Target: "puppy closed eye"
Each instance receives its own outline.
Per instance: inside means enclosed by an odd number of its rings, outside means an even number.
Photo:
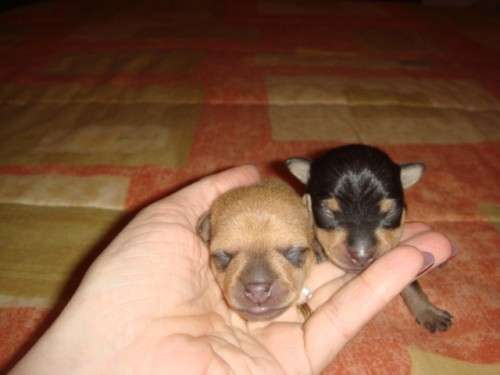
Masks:
[[[219,270],[224,271],[229,265],[234,256],[235,255],[225,251],[217,251],[210,256]]]
[[[306,257],[306,252],[308,248],[306,247],[298,246],[294,246],[292,247],[287,249],[281,252],[284,257],[294,266],[296,267],[300,267],[304,264]]]
[[[393,229],[397,227],[401,224],[401,217],[402,211],[400,210],[391,210],[384,215],[382,220],[381,225],[384,229]]]

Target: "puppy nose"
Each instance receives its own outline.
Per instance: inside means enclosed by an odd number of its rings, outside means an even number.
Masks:
[[[271,283],[263,282],[256,282],[252,283],[245,284],[245,289],[244,294],[249,300],[255,304],[261,304],[268,300],[271,294]]]
[[[349,251],[350,257],[353,262],[353,263],[357,264],[361,266],[364,266],[372,262],[374,258],[375,250],[376,249],[372,248],[365,251],[360,252],[353,249],[349,249]]]

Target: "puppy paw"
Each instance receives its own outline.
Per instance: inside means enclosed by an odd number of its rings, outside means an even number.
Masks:
[[[417,323],[421,325],[425,328],[432,333],[439,331],[446,331],[451,327],[452,323],[453,316],[449,312],[445,311],[433,306],[429,306],[417,314],[416,319]]]

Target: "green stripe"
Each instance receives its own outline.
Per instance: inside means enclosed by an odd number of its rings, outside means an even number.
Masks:
[[[117,229],[120,218],[124,218],[124,213],[119,211],[90,208],[75,208],[45,207],[5,204],[0,204],[0,295],[24,298],[43,298],[53,305],[80,266],[88,267],[88,258],[100,251],[113,234],[113,229]]]
[[[478,207],[479,211],[483,216],[487,217],[488,221],[496,227],[497,231],[500,231],[500,206],[499,204],[491,203],[480,203]]]

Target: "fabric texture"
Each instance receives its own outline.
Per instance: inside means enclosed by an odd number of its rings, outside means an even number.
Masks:
[[[445,8],[378,2],[255,0],[243,1],[177,0],[136,2],[42,1],[0,12],[0,264],[0,370],[10,365],[37,337],[67,298],[89,263],[135,211],[192,180],[230,166],[255,163],[264,175],[278,175],[292,182],[281,163],[290,156],[312,156],[337,145],[358,141],[382,147],[398,162],[423,161],[427,167],[423,180],[408,192],[409,220],[424,221],[448,235],[461,252],[453,260],[421,280],[432,301],[453,313],[456,321],[450,331],[433,335],[417,326],[399,297],[366,326],[326,370],[324,374],[500,374],[500,15],[498,10]]]

